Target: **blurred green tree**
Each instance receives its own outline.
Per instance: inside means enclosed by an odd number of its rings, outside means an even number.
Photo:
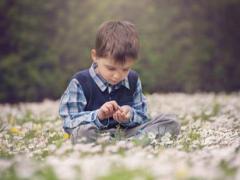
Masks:
[[[0,4],[0,98],[0,102],[37,101],[47,98],[58,99],[63,92],[72,76],[76,71],[86,68],[91,64],[90,49],[94,47],[95,34],[99,25],[105,20],[128,20],[135,23],[140,35],[141,45],[140,57],[134,68],[140,73],[145,92],[160,92],[179,91],[183,92],[212,91],[216,92],[223,91],[229,92],[239,90],[240,64],[238,60],[240,56],[240,37],[239,30],[240,4],[239,0],[201,0],[197,1],[185,0],[180,1],[174,0],[141,0],[137,2],[124,0],[115,1],[107,0],[102,1],[92,0],[73,0],[69,1],[59,0],[44,1],[38,2],[31,0],[2,0]]]

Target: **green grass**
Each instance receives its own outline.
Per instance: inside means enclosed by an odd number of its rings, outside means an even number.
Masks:
[[[182,150],[186,151],[187,152],[193,151],[197,149],[201,149],[203,146],[201,144],[201,136],[198,130],[196,129],[190,129],[187,133],[183,135],[181,139],[179,139],[179,141],[182,146]],[[193,142],[197,142],[197,144],[193,145]]]
[[[153,136],[144,135],[138,138],[130,138],[126,140],[124,132],[119,127],[111,138],[108,133],[100,132],[98,140],[95,145],[86,146],[81,143],[79,150],[70,144],[70,139],[64,139],[64,134],[61,128],[61,122],[58,117],[54,118],[42,114],[41,117],[34,115],[30,110],[20,116],[21,117],[10,114],[5,118],[0,119],[0,159],[12,162],[11,166],[0,172],[0,179],[7,180],[21,180],[20,174],[17,174],[18,157],[30,155],[30,160],[33,164],[36,170],[29,179],[59,179],[58,175],[52,165],[48,164],[48,157],[53,158],[66,160],[73,155],[79,163],[75,172],[78,179],[81,179],[82,161],[88,161],[88,158],[99,158],[103,155],[103,166],[105,161],[104,156],[114,157],[110,167],[104,176],[94,178],[100,180],[123,180],[142,179],[150,180],[155,179],[154,174],[151,173],[148,163],[139,165],[134,168],[129,168],[127,162],[121,162],[120,160],[116,162],[114,158],[126,159],[133,156],[141,150],[144,156],[151,158],[150,160],[161,159],[161,156],[165,156],[165,152],[177,151],[187,155],[187,159],[192,163],[187,165],[186,174],[183,174],[184,178],[190,180],[200,180],[204,178],[191,176],[191,167],[195,167],[195,163],[191,156],[195,151],[202,150],[207,150],[215,146],[212,142],[206,143],[205,136],[211,123],[225,112],[226,117],[233,119],[234,123],[230,132],[226,132],[227,137],[232,139],[239,135],[239,130],[238,115],[230,109],[226,113],[224,110],[225,105],[215,100],[209,104],[192,113],[190,112],[181,115],[181,132],[177,138],[169,137],[169,141],[167,135],[163,138],[158,138],[155,140]],[[223,178],[230,179],[235,177],[239,168],[234,163],[237,156],[239,157],[240,147],[236,147],[234,154],[229,155],[230,159],[226,159],[220,160],[219,164],[215,165],[216,173],[216,178],[223,179]],[[218,131],[210,128],[209,134],[217,139]],[[95,151],[88,151],[88,149],[97,146],[101,146]],[[174,176],[175,170],[169,176],[170,178]],[[219,134],[225,134],[220,128]],[[176,176],[175,179],[181,179],[181,173],[180,176]],[[169,163],[176,163],[169,158]],[[218,155],[211,155],[216,159]],[[186,159],[182,159],[183,164]],[[233,118],[236,118],[236,124],[235,122]],[[159,174],[157,178],[161,178]],[[212,166],[206,166],[207,168]]]
[[[155,179],[153,175],[144,169],[128,169],[124,167],[115,167],[110,170],[110,173],[104,176],[98,178],[98,180],[131,180],[135,179],[148,180],[153,180]]]
[[[21,180],[21,178],[16,175],[18,174],[16,174],[14,166],[12,164],[12,166],[3,172],[2,171],[1,178],[3,180]]]
[[[225,160],[221,160],[219,164],[219,167],[226,177],[227,176],[231,176],[231,177],[236,175],[237,169],[237,167],[231,166],[229,162]]]

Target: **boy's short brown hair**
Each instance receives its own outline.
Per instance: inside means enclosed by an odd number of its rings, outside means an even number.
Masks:
[[[99,28],[97,32],[95,46],[96,51],[96,55],[99,57],[108,57],[112,58],[116,61],[121,63],[125,63],[126,58],[130,58],[137,59],[138,55],[139,47],[139,43],[138,34],[135,28],[135,25],[127,21],[107,21],[102,24]]]

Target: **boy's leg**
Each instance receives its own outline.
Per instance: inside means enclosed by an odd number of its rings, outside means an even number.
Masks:
[[[100,130],[95,126],[91,124],[84,124],[86,125],[81,125],[73,129],[71,132],[69,131],[71,135],[71,140],[72,144],[82,143],[87,142],[85,143],[91,142],[95,142],[97,139],[100,133],[104,133],[105,132],[110,134],[113,138],[116,132],[116,128],[115,128]]]
[[[91,124],[84,124],[86,125],[81,125],[75,128],[71,133],[71,140],[72,144],[75,144],[83,142],[92,142],[96,141],[98,135],[98,131],[97,127]]]
[[[164,136],[164,134],[168,132],[169,133],[173,136],[177,136],[179,134],[180,130],[180,124],[176,115],[174,114],[160,114],[152,120],[152,124],[148,126],[143,129],[143,132],[147,132],[145,133],[151,132],[155,134],[159,137]]]
[[[157,135],[157,137],[161,137],[162,136],[166,133],[169,132],[172,136],[176,136],[179,134],[180,130],[180,123],[179,123],[177,118],[176,115],[172,114],[161,114],[157,116],[154,119],[147,122],[141,125],[131,129],[127,129],[126,132],[127,137],[129,137],[141,134],[145,134],[151,132]]]

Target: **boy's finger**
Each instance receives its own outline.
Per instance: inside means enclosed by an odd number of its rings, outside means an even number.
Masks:
[[[122,114],[124,111],[125,110],[120,107],[119,110]]]
[[[101,118],[105,118],[106,117],[106,113],[101,109],[99,113],[99,114]]]
[[[102,109],[104,114],[108,114],[108,109],[109,108],[105,107]]]
[[[124,113],[128,113],[129,111],[129,109],[125,107],[123,107],[122,110]]]
[[[110,113],[111,112],[113,111],[113,108],[111,104],[107,104],[109,105],[106,105],[106,107]]]
[[[131,115],[131,114],[130,110],[126,115],[126,119],[130,119]]]
[[[131,112],[129,111],[128,111],[124,113],[124,120],[129,120],[131,116]]]
[[[124,113],[119,113],[119,118],[120,120],[124,120],[126,118]]]
[[[117,118],[116,112],[113,116],[113,119],[117,121],[118,121],[118,116]]]
[[[121,116],[124,117],[125,117],[126,113],[123,109],[121,112]]]
[[[119,109],[120,109],[120,107],[117,103],[116,101],[111,101],[111,103],[115,111]]]
[[[120,113],[116,113],[116,118],[119,123],[121,123],[121,118]]]
[[[111,104],[112,112],[115,111],[117,111],[117,106],[116,108],[114,104]]]
[[[124,112],[123,111],[121,107],[119,105],[118,112],[120,113]]]
[[[117,121],[119,121],[119,113],[117,112],[113,115],[115,115]]]
[[[108,106],[106,107],[108,107],[110,112],[111,112],[115,111],[113,105],[112,104],[108,104]]]

